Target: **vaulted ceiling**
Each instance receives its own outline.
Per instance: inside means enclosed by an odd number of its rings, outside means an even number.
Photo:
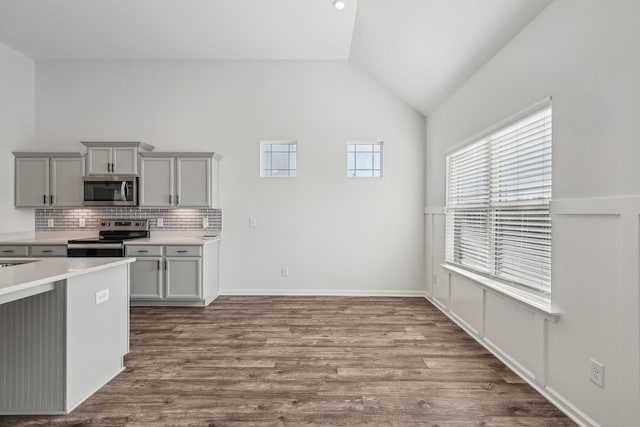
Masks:
[[[387,86],[425,116],[448,94],[463,82],[553,0],[345,0],[346,8],[340,11],[332,7],[331,0],[0,0],[0,41],[38,60],[135,59],[200,60],[350,60]]]

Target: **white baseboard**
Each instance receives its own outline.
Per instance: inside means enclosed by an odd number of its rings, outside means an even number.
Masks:
[[[373,290],[361,291],[363,290],[314,290],[292,289],[220,289],[218,295],[235,296],[344,296],[367,297],[425,297],[424,291]]]
[[[587,427],[602,427],[587,415],[572,404],[555,390],[548,386],[543,386],[535,381],[530,372],[522,367],[520,364],[505,353],[498,347],[478,334],[474,329],[469,327],[466,323],[450,312],[439,302],[425,294],[426,299],[450,319],[459,326],[470,336],[474,339],[531,386],[550,402],[580,426]]]

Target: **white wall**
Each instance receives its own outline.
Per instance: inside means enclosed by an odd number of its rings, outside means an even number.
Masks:
[[[427,284],[429,294],[442,308],[584,424],[625,427],[640,424],[640,253],[640,166],[640,119],[640,25],[640,1],[556,0],[428,118],[427,137],[427,277],[437,276]],[[474,282],[445,273],[439,266],[443,259],[445,184],[445,155],[453,146],[547,96],[553,96],[553,217],[554,239],[552,304],[562,313],[556,324],[497,295],[482,290]],[[589,357],[605,363],[605,386],[603,390],[588,381]]]
[[[34,216],[32,210],[17,210],[13,208],[14,158],[11,151],[23,150],[27,151],[32,148],[34,137],[34,61],[0,42],[0,182],[6,183],[2,187],[0,199],[0,232],[27,231],[34,229]]]
[[[222,290],[227,293],[347,293],[408,295],[421,292],[424,286],[423,211],[424,201],[424,118],[347,61],[269,62],[194,62],[39,62],[36,67],[37,146],[43,150],[81,150],[80,140],[139,140],[156,146],[158,151],[215,151],[224,155],[221,168],[223,208]],[[263,139],[293,139],[299,142],[298,177],[293,179],[259,179],[259,141]],[[384,179],[346,179],[346,141],[350,139],[384,141]],[[281,265],[289,266],[289,278],[281,278]],[[256,216],[257,228],[249,228],[249,216]]]

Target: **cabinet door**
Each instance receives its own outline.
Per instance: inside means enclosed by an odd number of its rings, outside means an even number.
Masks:
[[[175,257],[177,258],[166,258],[167,265],[166,278],[166,299],[187,300],[202,299],[202,284],[201,279],[202,275],[201,262],[201,258]]]
[[[136,147],[112,147],[112,160],[114,171],[111,172],[118,175],[137,175],[138,171],[138,152]]]
[[[37,207],[41,208],[49,205],[49,158],[17,158],[15,164],[15,207]]]
[[[162,275],[164,266],[162,257],[138,257],[134,263],[130,264],[130,295],[131,299],[161,299],[163,295],[162,292]]]
[[[139,195],[139,203],[141,207],[171,207],[175,201],[174,190],[174,160],[172,157],[164,158],[143,158],[141,160],[141,172]]]
[[[211,207],[211,158],[203,157],[205,158],[177,158],[177,178],[176,182],[177,188],[176,194],[178,207]]]
[[[83,185],[82,178],[84,175],[84,158],[51,158],[51,193],[50,202],[51,206],[62,207],[81,207],[83,204]]]
[[[112,155],[112,151],[111,147],[89,147],[87,153],[87,171],[88,175],[102,175],[111,174],[111,163],[113,162]]]

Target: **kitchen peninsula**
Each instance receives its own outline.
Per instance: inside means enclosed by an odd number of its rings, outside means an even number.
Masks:
[[[17,414],[67,414],[108,382],[124,369],[123,358],[128,351],[129,335],[129,263],[134,262],[135,258],[0,258],[0,355],[0,415]]]

